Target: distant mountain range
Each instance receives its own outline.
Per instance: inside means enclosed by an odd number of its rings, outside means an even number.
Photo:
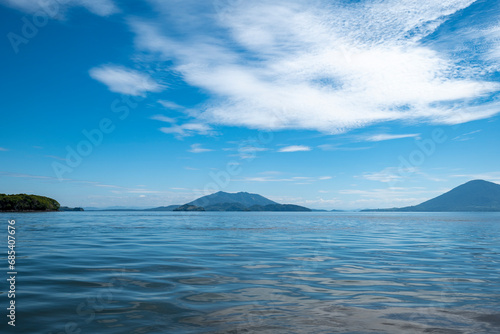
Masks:
[[[457,187],[446,193],[415,206],[399,208],[377,209],[360,210],[363,212],[456,212],[479,211],[500,211],[500,185],[495,183],[482,180],[473,180]],[[327,212],[327,210],[314,210],[301,206],[289,204],[281,204],[273,201],[260,195],[245,192],[231,193],[220,191],[213,194],[201,197],[191,202],[181,205],[172,205],[153,208],[134,208],[116,207],[101,209],[101,211],[292,211],[312,211]],[[333,212],[340,212],[340,210],[330,210]]]
[[[446,193],[415,206],[387,209],[361,210],[365,212],[454,212],[495,211],[500,211],[500,185],[498,184],[482,180],[473,180],[459,186]]]
[[[312,211],[311,209],[297,205],[287,204],[279,204],[260,195],[245,192],[229,193],[220,191],[216,193],[202,197],[177,208],[173,211],[282,211],[291,211],[295,212],[304,211]]]

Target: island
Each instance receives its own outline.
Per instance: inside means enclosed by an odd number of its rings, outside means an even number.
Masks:
[[[5,194],[0,194],[0,212],[43,212],[66,211],[84,211],[84,209],[80,207],[72,208],[65,206],[60,206],[59,202],[54,199],[47,197],[38,195],[18,194],[9,195]]]
[[[54,199],[42,196],[34,195],[20,194],[12,195],[0,194],[0,212],[35,212],[58,211],[60,208],[60,204]]]
[[[84,209],[80,207],[71,208],[66,206],[61,206],[63,207],[60,207],[58,211],[72,212],[73,211],[84,211]]]
[[[260,211],[291,212],[311,212],[312,210],[302,206],[290,204],[281,204],[268,199],[261,195],[244,192],[230,193],[220,191],[213,194],[202,197],[174,209],[173,211],[226,211],[237,212]]]

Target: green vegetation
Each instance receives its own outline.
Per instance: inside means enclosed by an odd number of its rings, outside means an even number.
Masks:
[[[206,210],[202,207],[195,206],[193,205],[185,204],[173,210],[174,211],[204,211]]]
[[[56,200],[46,197],[34,195],[21,194],[13,195],[0,194],[0,211],[5,212],[16,212],[39,211],[59,211],[60,205]]]
[[[59,211],[84,211],[84,209],[80,207],[71,208],[66,206],[64,206],[59,208]]]
[[[205,211],[250,211],[247,207],[240,203],[222,203],[218,204],[211,205],[204,207]]]

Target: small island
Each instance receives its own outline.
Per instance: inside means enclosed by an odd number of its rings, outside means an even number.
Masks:
[[[60,207],[58,211],[65,211],[63,212],[71,211],[69,212],[74,211],[84,211],[84,209],[80,207],[71,208],[66,206],[61,206],[63,207]]]
[[[60,204],[54,199],[42,196],[34,195],[20,194],[12,195],[0,194],[0,212],[31,212],[58,211],[60,208]]]
[[[0,212],[43,212],[66,211],[84,211],[84,209],[79,207],[75,208],[70,208],[65,206],[61,207],[58,201],[48,197],[36,195],[21,194],[9,195],[4,194],[0,194]]]

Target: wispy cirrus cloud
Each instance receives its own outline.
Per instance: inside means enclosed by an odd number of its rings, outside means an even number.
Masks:
[[[0,151],[10,151],[8,149],[1,147],[0,146]]]
[[[269,148],[257,146],[253,146],[251,142],[248,143],[242,142],[239,147],[235,148],[226,148],[223,150],[228,151],[235,151],[238,153],[229,155],[232,156],[236,156],[240,158],[241,159],[248,160],[252,160],[256,158],[257,158],[259,152],[262,152],[269,151]]]
[[[155,116],[151,116],[150,119],[173,124],[176,123],[176,120],[173,118],[163,115],[153,115]]]
[[[392,183],[400,181],[404,179],[404,175],[416,171],[416,169],[409,171],[407,170],[401,171],[401,169],[394,167],[389,167],[377,172],[370,172],[364,173],[361,177],[367,180],[373,181],[377,181],[387,183]]]
[[[293,152],[300,152],[311,151],[311,148],[307,146],[301,145],[294,145],[285,147],[279,149],[278,152],[282,152],[286,153]]]
[[[160,131],[167,134],[173,134],[179,139],[180,139],[198,134],[203,135],[210,135],[214,134],[213,128],[206,124],[197,122],[190,122],[179,125],[175,124],[170,127],[164,127],[160,128]]]
[[[430,43],[428,37],[435,32],[453,15],[471,5],[475,0],[414,1],[404,0],[345,2],[328,2],[320,0],[313,2],[293,0],[217,2],[216,12],[209,12],[210,4],[202,5],[203,15],[193,22],[189,20],[196,10],[195,1],[186,0],[178,7],[156,0],[150,0],[162,14],[158,20],[136,19],[129,22],[136,36],[135,43],[137,48],[173,62],[172,68],[190,85],[202,89],[210,94],[210,98],[197,117],[200,122],[271,130],[288,129],[308,129],[331,133],[339,133],[377,123],[393,121],[408,121],[422,123],[457,124],[490,117],[498,113],[500,105],[496,98],[500,85],[489,79],[492,72],[491,61],[483,59],[483,71],[479,73],[469,54],[459,54],[451,52],[457,45]],[[178,36],[172,31],[183,31]],[[453,40],[458,45],[464,40]],[[494,49],[494,45],[488,48],[488,52]]]
[[[150,119],[170,124],[170,127],[161,127],[160,131],[167,134],[172,134],[178,139],[183,139],[184,137],[188,137],[196,135],[211,135],[216,134],[212,127],[204,123],[194,120],[189,120],[182,124],[178,124],[180,119],[177,119],[163,115],[155,115],[150,117]]]
[[[164,107],[168,109],[178,110],[182,110],[186,108],[174,102],[165,100],[159,100],[158,103],[159,103]]]
[[[203,148],[201,144],[197,143],[198,144],[192,144],[190,149],[189,152],[194,153],[202,153],[214,151],[211,149]]]
[[[93,68],[88,72],[92,78],[104,84],[113,92],[127,95],[140,96],[145,96],[146,93],[151,92],[161,92],[165,87],[158,83],[147,74],[131,69],[115,65],[104,65],[102,66]]]
[[[474,139],[474,138],[472,135],[476,134],[482,131],[483,130],[476,130],[474,131],[468,132],[458,136],[454,137],[453,140],[458,141],[466,141]]]
[[[408,138],[414,138],[420,136],[420,134],[375,134],[377,135],[373,135],[362,138],[367,141],[376,142],[382,141],[399,139]]]

